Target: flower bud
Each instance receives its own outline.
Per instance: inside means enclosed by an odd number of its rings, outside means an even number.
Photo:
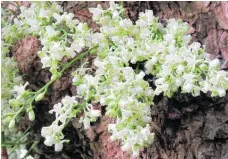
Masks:
[[[5,118],[3,118],[3,122],[9,123],[12,119],[12,118],[13,117],[9,116]]]
[[[35,101],[39,101],[43,99],[43,98],[46,93],[46,91],[45,91],[41,93],[35,98]]]
[[[54,81],[58,78],[61,77],[61,73],[57,72],[58,73],[53,74],[51,78],[52,81]]]
[[[200,67],[200,69],[204,71],[207,70],[208,66],[206,64],[202,64],[198,67]]]
[[[88,129],[90,126],[90,122],[89,118],[85,117],[83,121],[84,127],[86,129]]]
[[[30,121],[34,121],[35,117],[34,111],[32,110],[31,109],[28,113],[29,119]]]
[[[8,129],[11,129],[15,127],[15,120],[13,118],[10,122],[8,127],[10,128]]]
[[[15,99],[11,99],[10,101],[9,99],[9,105],[13,107],[19,107],[21,104],[19,100]]]
[[[91,50],[90,53],[91,54],[96,54],[98,50],[99,49],[95,48]]]
[[[185,69],[183,65],[179,65],[177,68],[176,73],[181,74],[184,70]]]

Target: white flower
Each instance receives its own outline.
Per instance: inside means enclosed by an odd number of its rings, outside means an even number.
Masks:
[[[143,78],[145,75],[145,74],[142,70],[140,73],[136,75],[136,80],[143,80]]]
[[[174,53],[176,52],[174,52],[171,54],[166,55],[165,60],[167,60],[167,62],[171,63],[175,63],[180,61],[181,60],[179,56]],[[170,69],[169,66],[168,69]],[[164,64],[163,66],[165,66]],[[167,66],[166,65],[166,67],[167,67]]]
[[[24,95],[25,91],[26,93],[25,89],[28,84],[29,86],[29,84],[27,81],[24,85],[16,86],[14,86],[13,91],[16,92],[16,93],[18,97],[19,98]]]
[[[56,20],[58,24],[59,23],[63,20],[63,19],[61,15],[57,13],[54,13],[53,16]]]
[[[77,89],[78,94],[82,95],[86,93],[88,89],[88,86],[86,84],[82,84],[78,86]]]
[[[93,20],[96,21],[100,20],[101,17],[104,12],[103,8],[102,10],[100,3],[97,7],[98,8],[89,8],[89,10],[93,15]]]
[[[23,23],[23,22],[18,20],[17,18],[14,18],[14,24],[16,24],[19,29],[22,25]],[[7,28],[3,28],[5,29]],[[5,31],[7,30],[3,30]]]
[[[61,42],[52,42],[50,49],[51,54],[52,52],[51,57],[53,59],[57,59],[55,60],[61,61],[64,56],[65,56],[65,51],[64,53],[63,48],[60,43]]]
[[[77,40],[77,41],[72,43],[71,46],[71,48],[75,50],[76,52],[80,53],[85,46],[85,43],[83,39],[81,39]]]
[[[115,10],[115,11],[112,12],[112,18],[115,19],[119,17],[120,12],[119,12]]]
[[[100,99],[100,103],[102,106],[106,105],[105,97],[103,96],[101,96]]]
[[[219,97],[222,97],[226,95],[226,92],[224,88],[218,88],[217,90]]]
[[[63,144],[61,140],[59,143],[55,143],[55,151],[57,152],[62,151],[63,147]]]
[[[180,66],[179,64],[176,70],[176,73],[181,74],[184,70],[184,66],[180,64]]]
[[[205,93],[207,93],[209,89],[210,89],[209,84],[206,80],[204,83],[203,81],[203,88],[201,88],[201,91]]]
[[[47,56],[45,56],[41,58],[42,68],[46,68],[51,66],[51,58],[50,57],[46,55]]]
[[[96,85],[97,84],[97,80],[95,79],[96,78],[91,75],[86,75],[85,74],[84,79],[88,85]]]
[[[54,109],[50,110],[49,113],[53,114],[53,112],[55,112],[57,117],[60,113],[61,115],[62,105],[63,104],[59,103],[54,105]]]
[[[133,115],[134,114],[130,111],[123,109],[121,109],[121,111],[123,118],[127,118]]]
[[[183,36],[183,45],[188,45],[191,39],[191,35],[187,35]]]
[[[155,81],[155,85],[162,85],[165,81],[165,79],[164,78],[160,78],[156,80]]]
[[[147,137],[151,135],[150,129],[149,131],[150,127],[147,123],[147,127],[141,129],[140,133],[141,133],[143,139],[146,140],[149,138]]]
[[[99,117],[101,115],[101,111],[99,110],[91,109],[90,114],[91,117]]]
[[[116,124],[108,124],[108,131],[113,132],[117,131],[116,130]]]
[[[50,26],[46,26],[46,32],[48,36],[48,37],[52,37],[57,35],[58,33],[58,31],[56,31]]]
[[[132,145],[128,142],[126,142],[122,147],[121,145],[121,149],[124,151],[126,151],[130,150]]]
[[[174,39],[172,34],[166,34],[164,37],[164,38],[167,42],[171,43],[173,40]]]
[[[24,158],[28,151],[25,149],[21,149],[20,152],[20,157],[21,159]]]
[[[153,66],[154,65],[152,61],[153,60],[150,60],[145,63],[146,72],[145,70],[146,74],[150,74],[152,72]]]
[[[126,28],[132,26],[132,21],[129,19],[124,19],[120,21],[119,24],[120,26]]]
[[[193,84],[189,83],[188,83],[183,86],[183,90],[188,93],[189,93],[193,90],[194,86]]]
[[[78,103],[75,98],[76,97],[74,97],[67,96],[63,98],[61,102],[62,102],[63,105],[77,105]]]
[[[176,79],[175,82],[175,83],[178,87],[182,85],[182,81],[180,79]]]
[[[30,25],[29,31],[31,32],[35,32],[39,30],[40,28],[39,22],[37,20],[33,19],[26,19],[27,24]]]
[[[48,146],[52,146],[54,144],[54,140],[53,140],[52,136],[46,136],[46,140],[45,138],[44,144]]]
[[[73,48],[72,47],[68,48],[70,47],[66,47],[65,49],[67,53],[66,54],[67,56],[72,58],[75,57],[76,53],[75,53]]]
[[[47,10],[46,10],[42,8],[41,8],[39,13],[39,17],[44,18],[48,18],[49,16],[48,12],[49,13]]]
[[[87,129],[90,127],[90,122],[89,118],[85,117],[83,120],[84,128]]]
[[[127,81],[133,80],[134,76],[134,70],[130,67],[125,67],[121,69],[123,70],[122,71],[124,76]]]
[[[56,5],[56,6],[55,10],[61,12],[63,12],[63,7],[62,9],[61,5]]]
[[[33,159],[35,158],[30,155],[25,158],[27,159]]]
[[[171,54],[175,54],[176,50],[175,46],[173,45],[169,45],[168,49],[168,53]]]
[[[143,116],[142,119],[142,120],[144,123],[148,123],[151,122],[152,118],[151,120],[151,117],[147,116]]]
[[[140,149],[136,148],[134,149],[133,150],[133,156],[135,157],[139,156],[139,150]]]
[[[65,13],[64,14],[64,18],[66,22],[70,22],[74,17],[74,14],[72,13],[67,13],[69,14]]]
[[[48,136],[52,133],[51,128],[52,127],[42,127],[41,134],[41,136],[46,137],[44,136]]]
[[[91,43],[95,45],[96,45],[103,42],[104,40],[105,42],[105,38],[103,34],[99,33],[94,33],[96,34],[92,34],[90,37]]]
[[[200,48],[201,44],[197,42],[193,42],[189,47],[193,50],[191,51],[197,52]]]
[[[184,80],[185,78],[186,83],[192,83],[194,79],[194,78],[197,76],[192,73],[187,73],[189,74],[184,74],[183,77]]]
[[[215,59],[213,60],[209,63],[210,67],[211,68],[212,68],[216,69],[220,67],[220,63],[218,59]]]
[[[127,105],[127,100],[120,99],[122,100],[119,101],[119,105],[121,108],[125,108]]]
[[[145,14],[147,18],[147,20],[149,24],[152,23],[153,19],[154,19],[153,12],[152,10],[147,10],[146,9]]]

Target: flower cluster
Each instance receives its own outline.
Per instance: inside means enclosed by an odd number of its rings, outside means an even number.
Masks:
[[[79,21],[75,19],[73,19],[74,17],[75,16],[71,13],[67,14],[65,11],[64,14],[60,14],[56,13],[53,14],[54,20],[53,18],[53,23],[45,27],[45,28],[40,35],[40,39],[41,43],[43,46],[42,50],[38,52],[38,54],[41,59],[42,65],[43,63],[43,68],[50,68],[50,71],[53,75],[58,73],[59,64],[63,58],[64,57],[73,58],[85,48],[87,43],[90,43],[85,39],[90,35],[90,31],[86,23],[79,23]],[[60,27],[63,26],[65,27]]]
[[[84,123],[85,128],[89,127],[91,122],[95,121],[100,115],[100,111],[93,108],[93,103],[99,103],[103,106],[107,106],[105,115],[116,118],[116,122],[109,125],[109,131],[112,133],[111,140],[122,140],[122,149],[125,151],[132,151],[134,155],[138,155],[143,148],[153,142],[154,135],[149,124],[151,122],[150,111],[150,107],[153,103],[154,94],[160,94],[162,91],[166,96],[170,97],[181,87],[183,93],[192,93],[193,97],[199,95],[200,91],[206,92],[211,91],[213,96],[224,96],[224,91],[228,89],[225,84],[227,81],[227,73],[223,71],[219,71],[217,60],[211,61],[205,57],[204,49],[200,48],[200,43],[193,43],[189,46],[190,35],[186,35],[188,29],[188,25],[180,20],[176,21],[173,19],[167,21],[167,27],[158,22],[158,18],[153,16],[153,12],[149,9],[144,13],[140,13],[139,18],[135,25],[128,19],[121,17],[122,7],[110,1],[110,8],[104,10],[99,6],[90,10],[93,15],[93,20],[97,22],[100,26],[100,32],[92,34],[90,38],[93,44],[98,45],[97,56],[93,63],[97,68],[93,74],[91,68],[85,68],[84,65],[73,73],[73,84],[77,86],[78,97],[88,101],[84,109],[84,116],[79,121]],[[142,79],[145,75],[144,70],[134,69],[129,65],[134,64],[138,65],[138,62],[145,62],[145,73],[155,75],[155,83],[156,87],[155,92],[150,88],[148,83]]]
[[[110,124],[109,129],[112,134],[111,140],[121,139],[123,145],[122,148],[125,151],[132,151],[134,155],[138,155],[140,150],[152,142],[154,134],[151,133],[149,123],[151,122],[150,113],[150,107],[153,103],[153,94],[157,95],[163,92],[166,96],[170,97],[181,88],[182,93],[190,93],[194,96],[200,95],[200,91],[206,93],[210,91],[212,96],[224,96],[227,89],[228,76],[227,72],[219,70],[219,62],[217,59],[212,61],[206,57],[206,54],[200,44],[195,42],[189,45],[192,36],[187,35],[188,28],[188,24],[178,20],[171,19],[167,21],[167,27],[158,22],[158,18],[153,16],[153,12],[149,10],[139,14],[139,18],[134,26],[131,20],[121,17],[121,7],[110,1],[110,7],[106,10],[102,9],[100,5],[96,8],[89,9],[93,15],[93,19],[101,26],[99,35],[100,39],[98,52],[97,53],[98,57],[94,61],[94,65],[98,67],[94,76],[87,74],[74,74],[74,81],[78,86],[77,92],[85,99],[92,90],[94,93],[94,101],[106,106],[106,115],[117,118],[115,124]],[[145,74],[137,69],[134,71],[129,64],[137,64],[137,62],[144,62],[146,74],[152,74],[155,78],[155,82],[156,88],[154,94],[149,85],[142,79]]]
[[[182,25],[177,22],[174,22],[174,20],[169,20],[168,23],[167,28],[164,34],[164,41],[162,41],[163,50],[155,50],[153,56],[145,63],[146,73],[150,74],[150,73],[156,77],[155,83],[156,87],[155,94],[157,95],[163,92],[166,96],[170,97],[181,88],[182,93],[189,93],[195,96],[199,96],[201,91],[205,93],[211,92],[211,96],[218,96],[222,97],[226,94],[225,92],[228,88],[227,82],[228,80],[228,73],[220,69],[220,64],[218,59],[213,60],[211,61],[207,56],[207,55],[201,47],[200,43],[195,42],[189,45],[188,44],[190,39],[190,35],[182,35],[187,32],[187,25]]]
[[[145,73],[140,71],[137,75],[131,67],[124,67],[122,62],[121,62],[120,58],[113,56],[108,56],[103,59],[96,58],[93,65],[98,66],[94,76],[92,75],[86,74],[87,68],[80,68],[73,73],[73,82],[77,87],[77,92],[80,97],[84,99],[88,98],[89,94],[93,94],[94,98],[91,103],[99,103],[103,106],[107,105],[106,110],[106,115],[117,118],[116,124],[110,124],[109,129],[113,134],[111,138],[115,140],[119,139],[122,140],[125,146],[123,146],[125,151],[129,151],[133,150],[135,155],[147,145],[151,143],[153,139],[154,134],[150,132],[150,128],[149,123],[151,122],[150,111],[150,107],[153,103],[153,90],[149,86],[147,82],[143,80]],[[90,116],[98,117],[100,113],[97,109],[97,113],[94,109],[93,111],[85,111],[84,124],[85,128],[88,128],[87,121],[90,121],[87,116],[88,112],[90,112]],[[143,136],[143,138],[139,138]]]
[[[53,109],[48,112],[51,113],[55,113],[55,117],[56,117],[55,121],[49,126],[47,127],[43,127],[41,133],[42,136],[45,137],[44,145],[50,146],[55,145],[55,151],[61,151],[63,147],[63,143],[69,141],[67,140],[63,140],[64,136],[62,132],[63,128],[65,127],[68,122],[68,120],[74,117],[75,117],[75,113],[74,109],[78,104],[77,100],[73,97],[66,96],[66,97],[62,99],[61,103],[55,104]]]
[[[43,68],[48,68],[53,75],[58,73],[59,65],[64,57],[73,58],[76,54],[81,52],[85,47],[93,46],[93,42],[91,40],[91,32],[86,23],[81,23],[76,19],[74,18],[74,14],[70,13],[63,12],[63,8],[55,3],[41,2],[32,2],[30,9],[23,6],[20,7],[21,14],[16,18],[14,20],[14,24],[9,24],[5,26],[2,30],[2,36],[5,42],[9,44],[13,44],[19,39],[23,38],[24,36],[31,35],[38,37],[43,47],[38,53],[38,55],[41,59],[41,63],[43,64]]]

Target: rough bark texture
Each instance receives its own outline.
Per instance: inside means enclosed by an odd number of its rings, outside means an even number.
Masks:
[[[188,95],[178,93],[171,99],[161,96],[156,97],[155,104],[152,108],[152,114],[153,122],[151,124],[156,134],[156,138],[154,144],[142,152],[139,158],[168,159],[228,159],[228,95],[224,98],[210,98],[203,93],[200,97],[194,98]],[[139,12],[149,9],[154,10],[154,14],[160,18],[165,24],[165,19],[175,18],[184,20],[190,24],[190,32],[194,40],[206,45],[206,51],[212,55],[212,58],[220,56],[223,69],[227,69],[228,65],[228,2],[125,2],[124,5],[126,10],[125,15],[135,21],[137,19]],[[107,130],[107,124],[114,122],[114,118],[102,117],[88,130],[84,130],[81,124],[79,124],[77,118],[65,129],[66,138],[72,141],[65,146],[62,153],[54,153],[53,148],[47,147],[42,144],[38,145],[42,151],[40,154],[43,158],[68,158],[77,159],[82,158],[105,159],[127,159],[132,157],[127,153],[121,151],[119,142],[112,142],[108,139],[110,135]],[[19,64],[21,71],[26,75],[26,79],[32,84],[31,89],[36,90],[50,80],[50,75],[47,70],[41,69],[41,64],[38,57],[34,56],[35,52],[31,51],[24,52],[23,43],[27,44],[26,39],[33,39],[27,43],[29,48],[37,51],[39,46],[36,39],[32,37],[28,37],[16,44],[12,51],[14,56]],[[48,112],[55,103],[59,102],[64,95],[75,95],[76,91],[75,87],[71,85],[71,72],[80,64],[77,63],[63,75],[61,79],[55,82],[45,99],[36,105],[36,112],[37,116],[34,124],[35,132],[39,134],[42,126],[49,125],[53,119]],[[64,6],[64,10],[68,12],[73,12],[78,19],[82,21],[87,22],[94,31],[98,31],[98,26],[90,20],[92,15],[88,12],[88,7],[94,7],[99,3],[106,7],[108,2],[58,2]],[[93,58],[89,57],[85,60],[89,61]]]

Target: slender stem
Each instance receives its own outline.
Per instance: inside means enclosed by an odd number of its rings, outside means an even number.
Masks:
[[[64,66],[60,72],[60,76],[57,76],[59,77],[53,79],[50,81],[44,86],[39,90],[37,91],[35,96],[33,97],[31,102],[33,102],[35,100],[36,96],[43,92],[45,89],[49,89],[47,88],[52,84],[58,79],[61,77],[61,76],[65,71],[66,70],[70,67],[78,60],[82,58],[89,53],[94,49],[97,47],[95,47],[93,48],[88,50],[81,54],[80,54],[77,56],[72,60]]]
[[[1,145],[2,147],[15,146],[21,145],[22,144],[26,144],[23,142],[18,142],[20,143],[16,142],[11,142],[7,141],[9,142],[2,142]]]
[[[137,63],[136,70],[137,75],[139,72],[139,63]]]
[[[26,154],[23,158],[24,159],[27,157],[32,150],[33,149],[38,145],[40,141],[38,140],[39,141],[35,141],[30,148]]]
[[[98,47],[94,47],[94,48],[88,50],[81,54],[80,54],[75,58],[65,65],[61,71],[60,70],[60,74],[61,74],[67,69],[70,67],[72,67],[70,66],[78,60],[81,59],[86,55],[93,50],[97,48]]]
[[[121,1],[121,6],[122,10],[121,14],[124,19],[124,1]]]
[[[18,146],[18,143],[19,143],[25,139],[29,134],[28,132],[27,135],[26,133],[24,137],[23,135],[22,139],[21,137],[17,143],[16,141],[17,146],[16,144],[11,150],[10,149],[9,156],[13,151],[14,153],[14,151],[17,147]]]
[[[14,121],[17,116],[18,115],[22,112],[25,107],[25,105],[23,105],[17,112],[13,117],[12,121],[13,119]]]
[[[13,116],[17,113],[6,113],[8,114],[4,114],[2,117],[2,119],[9,116]]]

